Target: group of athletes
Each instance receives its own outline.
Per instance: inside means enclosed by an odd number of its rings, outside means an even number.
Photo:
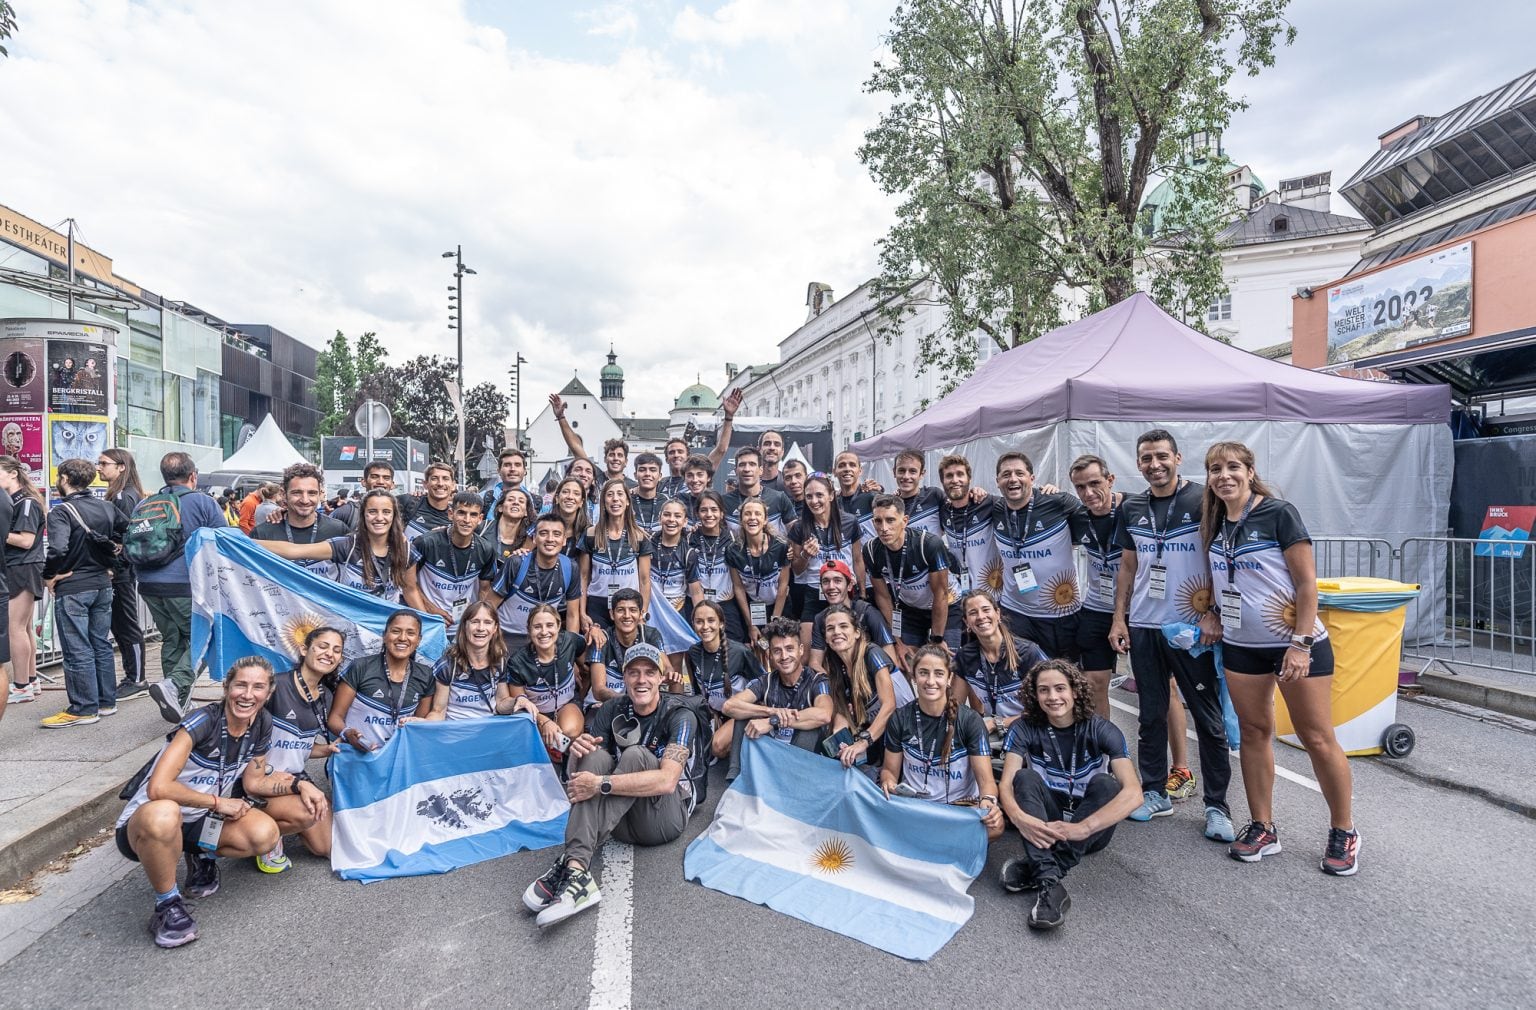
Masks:
[[[1206,453],[1203,484],[1184,478],[1175,435],[1151,429],[1134,446],[1145,491],[1123,492],[1102,457],[1079,456],[1064,475],[1072,493],[1041,483],[1023,452],[1004,452],[985,491],[963,455],[944,456],[929,487],[922,453],[900,453],[890,492],[865,478],[857,454],[839,452],[828,475],[786,458],[776,431],[733,452],[734,476],[723,493],[714,489],[738,400],[730,399],[717,447],[705,455],[674,439],[661,457],[612,440],[594,461],[550,397],[575,459],[547,497],[526,487],[527,456],[513,447],[501,452],[499,483],[482,493],[459,490],[447,465],[429,466],[423,495],[396,495],[390,466],[372,463],[351,514],[321,515],[322,476],[304,463],[284,473],[286,513],[253,534],[271,552],[396,604],[378,653],[344,663],[342,629],[315,628],[292,671],[244,659],[225,674],[223,700],[188,713],[131,790],[116,836],[123,855],[141,861],[157,896],[151,927],[163,947],[197,938],[184,898],[209,896],[219,887],[217,856],[253,858],[264,873],[288,869],[282,836],[298,834],[312,855],[329,855],[331,820],[325,795],[304,771],[308,759],[380,747],[408,719],[532,718],[573,802],[563,851],[522,896],[544,927],[600,901],[591,857],[606,836],[651,846],[678,839],[704,794],[711,764],[736,777],[744,739],[765,737],[816,752],[870,777],[886,794],[975,807],[989,841],[1016,827],[1024,852],[1002,866],[1002,887],[1035,893],[1026,923],[1037,930],[1060,926],[1071,904],[1061,880],[1084,855],[1104,848],[1120,821],[1163,817],[1198,788],[1185,756],[1182,698],[1199,747],[1205,836],[1245,863],[1281,852],[1272,810],[1274,691],[1282,693],[1331,815],[1320,869],[1342,877],[1358,871],[1360,838],[1352,822],[1350,769],[1331,727],[1332,648],[1318,616],[1312,545],[1298,511],[1263,483],[1247,446],[1223,441]],[[1222,674],[1238,717],[1248,820],[1236,831],[1227,799],[1230,765],[1218,677]],[[1109,714],[1116,654],[1128,654],[1139,703],[1136,758]],[[434,666],[417,659],[423,612],[444,618],[452,644]],[[686,621],[698,643],[664,632]]]

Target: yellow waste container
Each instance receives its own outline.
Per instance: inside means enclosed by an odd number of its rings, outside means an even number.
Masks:
[[[1414,739],[1412,729],[1395,721],[1400,658],[1407,603],[1418,596],[1420,586],[1387,579],[1354,577],[1318,580],[1320,618],[1334,647],[1335,665],[1332,688],[1333,725],[1341,747],[1350,756],[1386,753],[1401,758],[1413,749]],[[1276,694],[1276,734],[1286,743],[1300,747],[1284,699]]]

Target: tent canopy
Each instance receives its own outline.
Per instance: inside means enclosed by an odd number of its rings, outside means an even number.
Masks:
[[[1115,305],[990,359],[946,397],[910,419],[853,447],[865,459],[887,458],[904,449],[922,450],[1032,429],[1063,420],[1188,421],[1270,420],[1352,424],[1415,424],[1448,422],[1451,404],[1449,387],[1395,384],[1344,378],[1275,362],[1219,342],[1174,319],[1142,292]]]
[[[223,463],[219,470],[228,472],[243,473],[279,474],[287,467],[295,463],[305,462],[304,457],[294,448],[280,429],[273,416],[269,413],[247,442]]]

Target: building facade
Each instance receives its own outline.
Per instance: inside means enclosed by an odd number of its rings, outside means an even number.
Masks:
[[[320,418],[314,389],[319,351],[269,324],[236,324],[223,341],[221,396],[221,444],[226,457],[235,451],[247,430],[254,430],[269,413],[297,450],[314,460],[319,458],[318,426]]]

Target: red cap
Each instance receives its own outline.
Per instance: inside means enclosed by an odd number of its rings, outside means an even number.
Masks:
[[[833,560],[824,564],[820,570],[819,577],[824,577],[827,573],[832,572],[840,574],[852,585],[854,581],[854,577],[853,573],[847,564],[841,560]]]

